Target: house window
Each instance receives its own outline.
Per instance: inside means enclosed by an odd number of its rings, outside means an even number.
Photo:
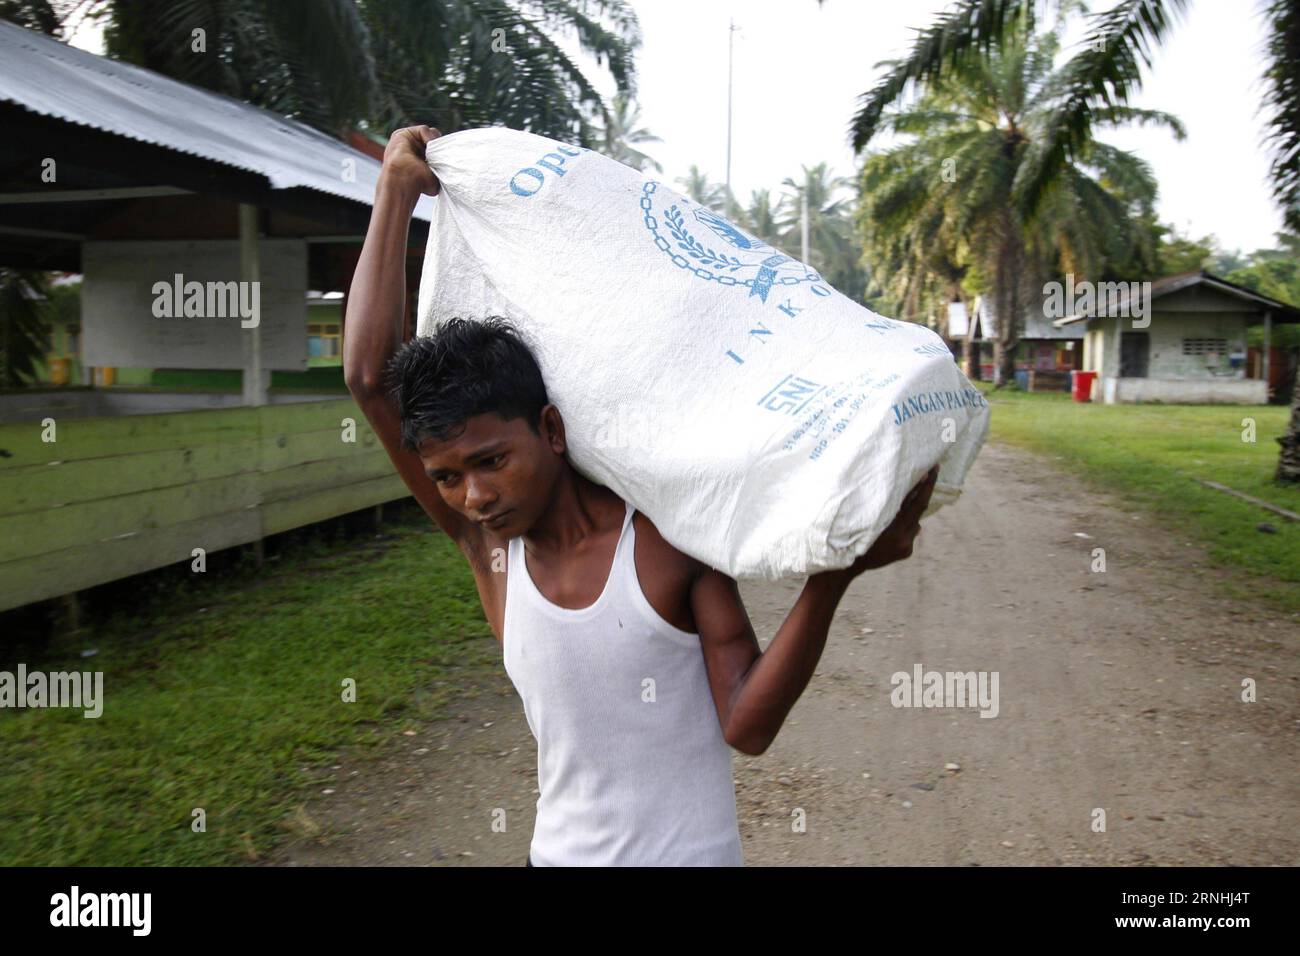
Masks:
[[[1220,338],[1183,338],[1182,343],[1182,354],[1188,356],[1211,355],[1219,356],[1227,351],[1226,339]]]
[[[337,358],[340,353],[340,334],[337,326],[321,324],[310,324],[308,328],[308,344],[309,358]]]

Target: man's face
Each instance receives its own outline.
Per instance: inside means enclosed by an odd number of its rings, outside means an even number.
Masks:
[[[543,410],[540,436],[534,434],[522,417],[506,421],[494,412],[468,418],[464,431],[458,437],[441,443],[430,438],[421,443],[419,454],[426,471],[448,506],[502,538],[510,538],[526,532],[544,509],[564,455],[563,427],[553,405]],[[496,520],[482,521],[497,516]]]

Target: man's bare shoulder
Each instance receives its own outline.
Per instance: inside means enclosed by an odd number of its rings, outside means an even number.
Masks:
[[[638,542],[642,543],[639,549],[654,561],[656,565],[670,568],[677,575],[693,580],[701,573],[709,569],[707,565],[681,551],[664,538],[655,524],[646,514],[638,510],[634,514],[633,520]]]

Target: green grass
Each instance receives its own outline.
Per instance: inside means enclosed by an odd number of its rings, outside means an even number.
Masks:
[[[174,392],[213,392],[239,394],[242,387],[242,373],[238,370],[205,370],[157,369],[151,371],[150,384],[116,384],[104,387],[96,386],[94,390],[145,392],[163,391]],[[342,365],[312,367],[300,372],[276,370],[272,372],[270,389],[277,393],[305,392],[310,393],[320,392],[348,395]],[[43,384],[23,387],[0,389],[0,394],[33,394],[44,392],[90,391],[93,387],[72,385],[56,386]]]
[[[240,370],[191,370],[157,369],[153,371],[151,388],[172,391],[201,391],[240,392],[242,377]],[[313,367],[301,372],[272,371],[270,388],[278,392],[301,391],[332,391],[347,392],[342,365]]]
[[[1193,477],[1215,481],[1294,512],[1300,512],[1300,486],[1284,486],[1273,483],[1279,448],[1274,438],[1285,432],[1289,411],[1285,406],[1182,405],[1074,403],[1065,393],[1027,393],[1005,389],[995,392],[983,382],[979,385],[991,404],[991,437],[1063,459],[1062,463],[1096,488],[1118,494],[1124,501],[1155,516],[1164,526],[1207,548],[1215,563],[1246,573],[1244,582],[1223,581],[1224,587],[1234,595],[1252,600],[1263,599],[1293,613],[1300,607],[1300,524],[1227,494],[1198,484]],[[1255,442],[1243,441],[1243,420],[1255,420]],[[1263,521],[1277,530],[1271,534],[1256,530]]]
[[[104,713],[96,720],[69,709],[0,709],[0,865],[190,865],[238,863],[264,853],[284,837],[303,795],[320,787],[319,778],[344,746],[390,743],[405,728],[436,715],[462,691],[499,667],[496,645],[481,612],[471,572],[458,549],[420,516],[383,526],[387,540],[364,539],[285,552],[258,571],[245,562],[198,585],[175,573],[169,590],[102,617],[77,644],[47,649],[43,659],[21,658],[30,670],[100,670],[104,672]],[[191,811],[206,809],[207,833],[191,832]],[[357,703],[342,703],[342,680],[356,680]],[[0,657],[9,658],[20,644],[0,645]],[[81,647],[97,647],[97,656],[81,659]]]

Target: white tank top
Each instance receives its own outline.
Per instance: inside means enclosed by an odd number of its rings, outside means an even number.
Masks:
[[[523,701],[527,722],[537,742],[539,799],[530,855],[533,866],[743,866],[737,823],[731,749],[725,742],[709,684],[699,637],[669,624],[649,605],[635,571],[633,509],[627,502],[623,528],[604,590],[594,604],[582,609],[565,609],[548,601],[538,590],[526,568],[522,537],[509,540],[507,590],[503,632],[505,668]]]

